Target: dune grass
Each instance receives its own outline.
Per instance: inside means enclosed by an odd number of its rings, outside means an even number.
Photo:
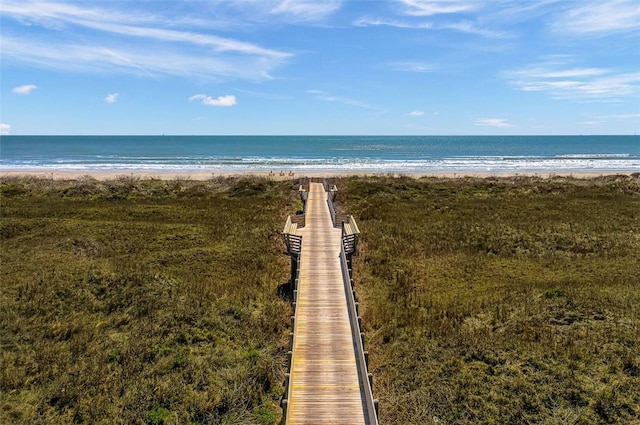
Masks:
[[[276,424],[281,414],[278,405],[283,389],[290,310],[289,302],[278,295],[278,286],[287,281],[289,264],[278,232],[287,213],[294,212],[297,204],[291,183],[245,178],[193,181],[182,179],[169,181],[143,180],[128,176],[101,183],[88,177],[75,181],[53,181],[31,178],[5,178],[0,181],[1,200],[0,237],[1,246],[0,325],[0,423],[23,424],[52,423],[133,424]]]
[[[278,296],[278,287],[288,279],[289,264],[278,232],[286,215],[298,209],[294,184],[247,178],[161,181],[122,177],[112,181],[52,181],[30,178],[0,179],[0,423],[273,424],[279,419],[290,310],[289,302]],[[632,423],[640,421],[640,191],[636,177],[614,177],[591,180],[518,178],[504,179],[419,179],[380,177],[338,179],[340,206],[355,215],[363,234],[354,266],[374,381],[383,424],[481,424],[528,423],[567,424]]]
[[[362,232],[359,254],[354,258],[354,271],[374,377],[374,394],[379,398],[382,424],[621,424],[640,423],[640,189],[637,177],[614,176],[588,180],[565,178],[415,179],[384,177],[338,179],[340,207],[354,215]]]

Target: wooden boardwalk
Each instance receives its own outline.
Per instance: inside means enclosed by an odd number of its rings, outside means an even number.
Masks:
[[[297,231],[303,238],[301,264],[299,279],[297,309],[294,332],[293,359],[291,373],[291,389],[287,424],[368,424],[361,381],[358,371],[339,256],[341,244],[341,230],[333,227],[322,184],[311,183],[306,206],[306,226]]]

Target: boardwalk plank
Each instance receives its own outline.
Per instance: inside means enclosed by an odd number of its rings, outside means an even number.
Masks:
[[[306,226],[297,230],[297,234],[303,235],[302,258],[298,293],[293,362],[291,373],[292,387],[289,402],[288,424],[367,424],[363,402],[362,386],[359,378],[339,259],[342,230],[333,228],[326,200],[326,195],[321,184],[311,183],[306,206]]]

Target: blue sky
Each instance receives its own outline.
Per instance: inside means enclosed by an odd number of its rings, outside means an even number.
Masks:
[[[0,4],[1,34],[1,69],[0,130],[5,134],[333,134],[379,135],[536,134],[640,134],[640,2],[636,0],[539,0],[407,0],[367,1],[309,0],[55,1],[3,0]]]

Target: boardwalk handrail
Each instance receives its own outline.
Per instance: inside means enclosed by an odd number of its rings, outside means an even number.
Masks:
[[[335,207],[335,202],[336,194],[338,190],[334,184],[329,190],[326,190],[327,194],[327,202],[331,217],[332,221],[334,227],[342,227],[342,224],[349,219],[349,215],[337,213]]]
[[[293,219],[288,215],[283,231],[283,236],[287,251],[288,255],[294,255],[299,256],[301,251],[302,236],[296,234],[297,228],[304,226],[304,215],[297,215],[296,217],[302,217]],[[298,226],[301,221],[302,225]]]
[[[294,354],[293,350],[296,336],[295,329],[297,309],[297,297],[299,285],[299,280],[302,254],[295,256],[295,258],[292,255],[292,270],[295,266],[295,276],[292,276],[292,280],[291,284],[292,290],[292,299],[291,330],[289,334],[289,348],[287,353],[288,363],[288,371],[285,375],[284,390],[285,391],[282,397],[281,405],[283,412],[281,424],[287,424],[287,420],[289,411],[289,399],[292,389],[293,383],[292,385],[291,375],[293,367],[293,358]]]
[[[356,361],[364,392],[364,407],[370,424],[374,425],[378,425],[378,400],[374,399],[372,390],[373,376],[368,371],[368,353],[364,349],[364,334],[360,327],[361,318],[359,317],[357,304],[355,300],[355,293],[352,273],[349,267],[351,263],[347,256],[352,254],[346,253],[344,241],[341,248],[340,257],[343,279],[347,300],[347,305],[356,354]],[[356,221],[353,221],[354,226]]]
[[[308,197],[308,189],[307,189],[302,185],[300,185],[298,191],[300,198],[303,204],[303,211],[306,210],[306,204]]]
[[[299,179],[299,187],[304,190],[307,191],[311,190],[310,189],[310,183],[311,179],[307,177],[305,177]]]
[[[347,220],[343,221],[342,226],[342,242],[343,248],[348,256],[356,252],[360,234],[359,228],[358,227],[353,216],[349,215]]]

